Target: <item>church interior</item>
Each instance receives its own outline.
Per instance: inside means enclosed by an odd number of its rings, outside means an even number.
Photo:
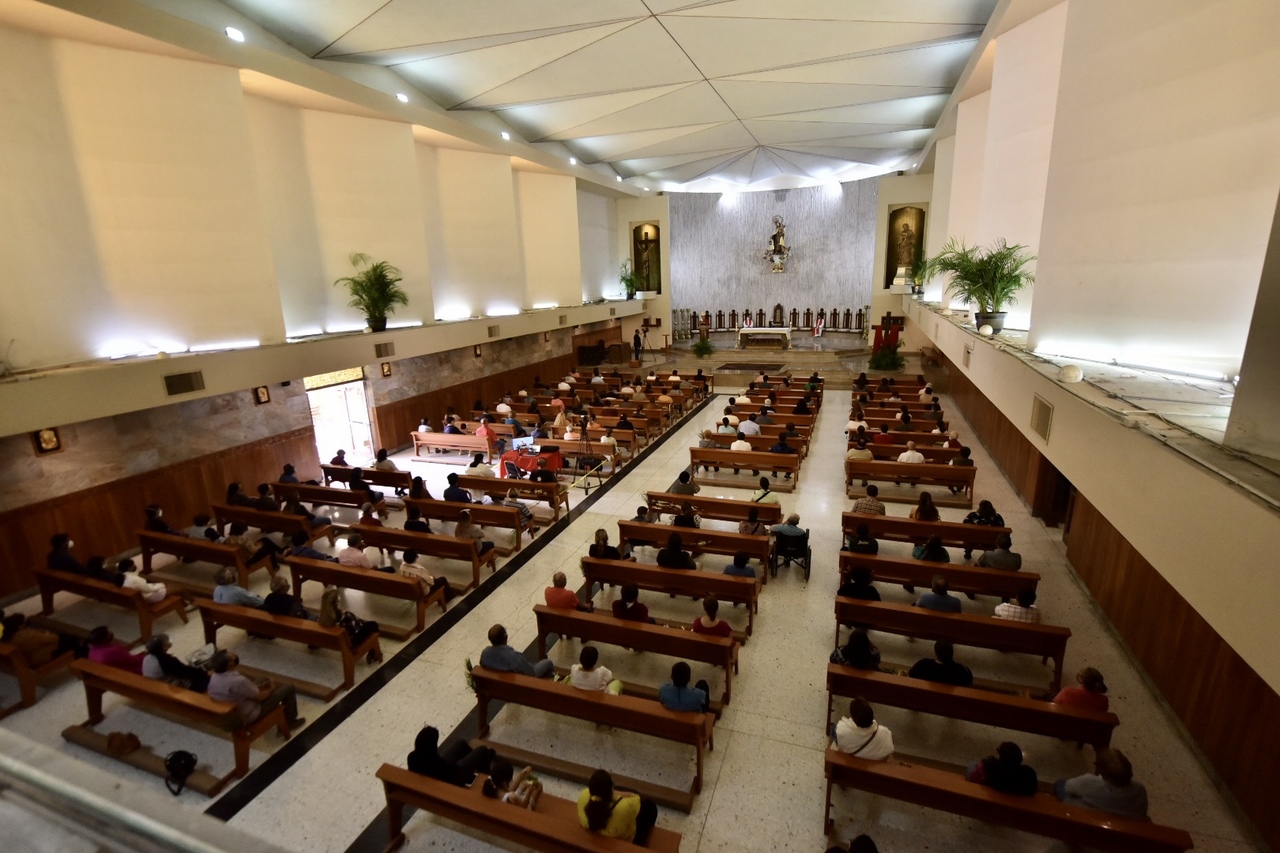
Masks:
[[[631,850],[639,845],[588,829],[583,804],[601,769],[657,813],[648,847],[684,851],[1263,851],[1280,849],[1280,649],[1273,632],[1280,482],[1280,10],[1274,0],[541,0],[110,0],[0,0],[0,482],[0,822],[8,851]],[[537,776],[531,810],[413,770],[427,727],[452,751]],[[1079,778],[1101,783],[1117,754],[1145,793],[1141,816],[1084,808],[1063,796]],[[882,761],[841,744],[864,696],[891,742]],[[1011,743],[1037,783],[1017,796],[990,780]],[[915,674],[951,643],[971,683],[935,684]],[[232,674],[263,692],[245,708],[197,686]],[[703,690],[700,710],[670,707],[680,661]],[[992,280],[968,269],[1005,251],[1010,264]],[[873,642],[874,665],[850,663],[851,636]],[[510,673],[486,664],[506,644],[524,661]],[[158,672],[157,636],[188,673]],[[607,690],[584,691],[577,680],[602,668]],[[1078,685],[1099,707],[1055,701]],[[553,607],[559,573],[577,601]],[[865,571],[876,600],[847,591]],[[1012,549],[1021,569],[986,563]],[[857,550],[862,523],[879,550]]]

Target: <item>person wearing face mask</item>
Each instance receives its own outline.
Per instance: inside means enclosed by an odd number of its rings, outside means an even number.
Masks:
[[[88,573],[86,567],[77,560],[70,552],[74,544],[68,533],[58,533],[50,538],[51,550],[47,557],[47,568],[83,575]]]

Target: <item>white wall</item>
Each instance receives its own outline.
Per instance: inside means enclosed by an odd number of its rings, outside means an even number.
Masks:
[[[651,343],[655,349],[662,346],[661,334],[670,334],[672,304],[671,219],[669,204],[671,196],[667,195],[658,196],[652,195],[647,197],[618,199],[616,203],[617,214],[615,240],[618,259],[630,259],[631,247],[631,228],[643,222],[657,222],[660,228],[660,258],[662,270],[662,293],[656,297],[644,301],[645,309],[644,315],[653,320],[661,320],[661,327],[656,338],[650,333]],[[633,330],[640,325],[640,316],[625,319],[622,323],[624,342],[629,339]],[[622,289],[615,275],[612,293],[620,296]]]
[[[927,258],[938,254],[949,238],[952,184],[954,177],[956,137],[952,135],[937,141],[934,148],[934,166],[931,201],[932,222],[926,230],[924,249]],[[923,297],[926,301],[935,302],[943,300],[942,284],[936,280],[926,283]]]
[[[613,199],[579,189],[577,193],[577,208],[582,279],[581,284],[581,297],[585,302],[599,299],[618,290],[618,273],[621,261],[618,255],[616,203]]]
[[[1031,335],[1032,344],[1046,351],[1148,364],[1219,369],[1231,375],[1240,364],[1280,180],[1280,52],[1280,5],[1271,0],[1128,0],[1122,3],[1071,3],[1068,14]]]
[[[524,305],[524,272],[510,158],[502,155],[443,149],[436,151],[434,184],[437,197],[425,203],[438,203],[432,222],[439,226],[442,257],[433,267],[433,283],[438,315],[448,318],[463,312],[474,314],[517,312]]]
[[[525,279],[524,308],[551,303],[563,306],[580,305],[582,272],[578,222],[576,181],[572,177],[519,171],[514,174]]]
[[[985,143],[985,151],[977,234],[977,241],[987,246],[998,239],[1026,246],[1034,256],[1039,250],[1065,27],[1069,5],[1067,1],[998,36]],[[1027,329],[1031,317],[1034,286],[1019,293],[1016,304],[1007,305],[1006,329]]]
[[[987,90],[958,104],[957,113],[952,185],[949,198],[948,227],[948,239],[956,237],[970,244],[979,239],[979,220],[986,152],[986,141],[991,99],[991,93]]]
[[[888,176],[880,178],[877,206],[876,228],[874,240],[875,258],[872,276],[873,286],[871,292],[871,316],[869,325],[878,322],[886,312],[892,311],[896,316],[901,314],[901,297],[883,287],[886,271],[888,217],[891,210],[908,205],[919,207],[925,211],[925,246],[936,224],[932,220],[932,207],[933,174],[920,175]],[[905,349],[913,350],[918,348],[918,343],[905,340]]]

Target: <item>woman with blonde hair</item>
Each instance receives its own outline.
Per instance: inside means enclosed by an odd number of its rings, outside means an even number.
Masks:
[[[479,550],[482,555],[494,547],[494,543],[484,539],[484,534],[481,528],[472,522],[470,510],[465,509],[460,511],[458,520],[455,527],[454,536],[458,538],[476,540],[479,544]]]

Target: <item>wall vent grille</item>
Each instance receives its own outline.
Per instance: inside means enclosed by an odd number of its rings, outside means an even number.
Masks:
[[[963,367],[967,369],[970,367],[971,357],[973,350],[973,345],[966,345],[964,349],[962,361],[963,363]]]
[[[164,380],[168,397],[200,391],[205,389],[202,371],[165,375]]]
[[[612,317],[616,316],[616,308],[611,307],[609,310],[609,316]]]
[[[395,347],[394,342],[375,343],[375,356],[380,359],[389,358],[395,356]]]
[[[1047,443],[1049,441],[1054,407],[1038,395],[1033,395],[1033,403],[1031,417],[1031,429]]]
[[[567,324],[567,314],[558,315],[558,324],[562,326]]]
[[[487,327],[487,338],[494,338],[498,337],[500,333],[500,329],[499,325],[492,325]]]

